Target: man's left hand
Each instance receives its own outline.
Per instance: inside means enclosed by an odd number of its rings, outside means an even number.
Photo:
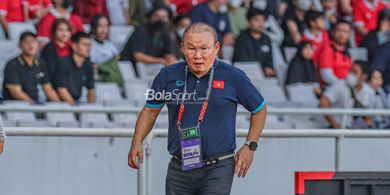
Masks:
[[[235,169],[235,175],[236,173],[238,177],[245,177],[248,171],[253,160],[254,152],[255,151],[251,151],[247,145],[243,145],[236,154],[235,163],[236,164]]]

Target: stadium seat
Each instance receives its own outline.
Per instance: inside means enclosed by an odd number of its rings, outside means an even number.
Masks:
[[[368,59],[368,53],[366,48],[350,48],[348,51],[353,61],[359,60],[363,61],[367,61]]]
[[[234,48],[232,45],[224,45],[223,47],[222,45],[222,49],[221,47],[222,51],[223,59],[228,61],[232,61],[233,58]]]
[[[6,113],[5,111],[6,120],[10,123],[15,123],[16,126],[25,127],[50,127],[52,126],[50,122],[45,120],[38,120],[33,112],[23,112],[11,111],[7,111]],[[25,107],[30,105],[26,102],[20,101],[5,101],[4,104],[5,107],[17,108],[18,107]]]
[[[134,27],[130,25],[113,25],[109,27],[109,40],[111,40],[115,45],[118,49],[120,51],[121,51],[134,30]]]
[[[236,62],[235,61],[234,66],[240,69],[245,72],[248,77],[252,80],[261,80],[265,79],[264,73],[262,69],[260,64],[257,62]]]
[[[106,113],[90,113],[86,112],[80,114],[80,119],[81,127],[86,128],[107,128],[112,127],[112,124],[110,122]],[[101,107],[100,105],[89,104],[87,105],[80,105],[78,106],[87,110],[92,108]]]
[[[290,63],[291,61],[295,56],[297,52],[297,48],[293,47],[285,47],[284,50],[285,58],[287,63]]]
[[[146,64],[137,62],[136,65],[139,76],[141,79],[145,79],[150,81],[154,79],[157,74],[159,73],[160,69],[164,67],[164,65],[160,64]]]
[[[285,61],[283,57],[282,53],[279,47],[273,44],[272,47],[273,65],[274,68],[276,72],[277,76],[278,79],[281,84],[282,88],[284,85],[287,73],[288,65]]]
[[[119,61],[118,63],[119,69],[121,73],[122,77],[125,82],[130,81],[136,79],[136,76],[133,65],[132,64],[130,61]]]
[[[296,84],[293,84],[286,86],[287,92],[290,100],[293,102],[299,103],[302,107],[318,107],[318,99],[315,94],[313,90],[319,85],[315,83],[310,84],[300,83]]]
[[[278,83],[279,81],[275,78],[266,78],[268,79],[260,80],[253,80],[252,82],[261,93],[264,97],[268,104],[276,104],[280,103],[287,102],[287,99],[284,92],[282,88]]]
[[[149,85],[147,81],[143,80],[132,80],[134,81],[126,82],[124,86],[125,94],[128,100],[134,103],[133,105],[138,106],[143,106],[143,105],[145,102],[145,95],[146,91],[149,87]]]
[[[30,31],[34,33],[36,33],[36,29],[33,23],[25,22],[20,22],[22,23],[16,22],[12,22],[14,23],[10,23],[9,22],[8,33],[10,40],[15,41],[13,42],[18,42],[20,34],[26,31]]]
[[[116,83],[102,82],[95,83],[96,100],[100,102],[112,101],[121,100],[123,99],[121,95],[121,91],[119,87]]]
[[[91,30],[90,25],[91,24],[83,24],[83,30],[86,32],[90,32],[90,28]]]
[[[64,112],[47,112],[46,115],[47,120],[53,125],[51,126],[62,127],[79,127],[78,121],[77,121],[74,113]],[[69,108],[71,107],[68,103],[64,102],[49,102],[45,104],[46,107],[57,108]]]

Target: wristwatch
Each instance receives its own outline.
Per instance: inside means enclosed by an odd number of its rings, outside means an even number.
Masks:
[[[245,145],[247,145],[251,151],[256,151],[258,144],[255,142],[247,140],[245,143]]]

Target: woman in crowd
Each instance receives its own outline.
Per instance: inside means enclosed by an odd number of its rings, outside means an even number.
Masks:
[[[43,49],[41,53],[41,57],[45,62],[48,70],[49,76],[51,83],[55,85],[54,78],[56,74],[57,65],[59,59],[71,55],[71,46],[70,48],[71,40],[71,36],[72,28],[70,24],[67,20],[63,19],[57,19],[54,23],[51,32],[51,40]]]

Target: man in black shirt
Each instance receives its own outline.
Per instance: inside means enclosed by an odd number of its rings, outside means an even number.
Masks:
[[[19,46],[22,50],[22,54],[10,60],[6,65],[4,70],[3,95],[5,100],[20,100],[29,102],[30,104],[34,104],[39,103],[38,90],[37,86],[41,84],[44,91],[47,96],[48,100],[53,101],[59,101],[59,97],[57,95],[50,82],[46,68],[44,62],[37,57],[38,49],[38,42],[36,39],[36,35],[30,32],[25,32],[20,35]]]
[[[121,51],[122,60],[129,60],[133,62],[134,65],[137,62],[141,62],[147,64],[160,64],[169,65],[175,63],[177,60],[175,56],[174,45],[172,44],[176,44],[174,37],[174,33],[170,31],[169,24],[170,19],[172,14],[168,7],[162,7],[158,6],[151,11],[150,12],[147,17],[148,19],[148,23],[136,27],[134,32],[130,38],[122,52]]]
[[[56,83],[57,90],[59,95],[62,100],[67,102],[74,106],[81,96],[83,85],[88,89],[88,102],[91,103],[95,102],[94,84],[93,69],[92,64],[89,59],[89,55],[91,46],[91,40],[88,34],[81,32],[77,32],[72,38],[72,43],[71,47],[73,52],[71,56],[67,57],[61,59],[57,70]]]
[[[263,69],[266,76],[275,76],[276,73],[273,67],[272,50],[271,40],[267,35],[263,33],[265,18],[265,13],[258,9],[253,8],[248,11],[247,16],[249,27],[247,30],[241,32],[239,36],[237,37],[234,50],[233,58],[233,62],[241,62],[256,61],[260,63]]]

